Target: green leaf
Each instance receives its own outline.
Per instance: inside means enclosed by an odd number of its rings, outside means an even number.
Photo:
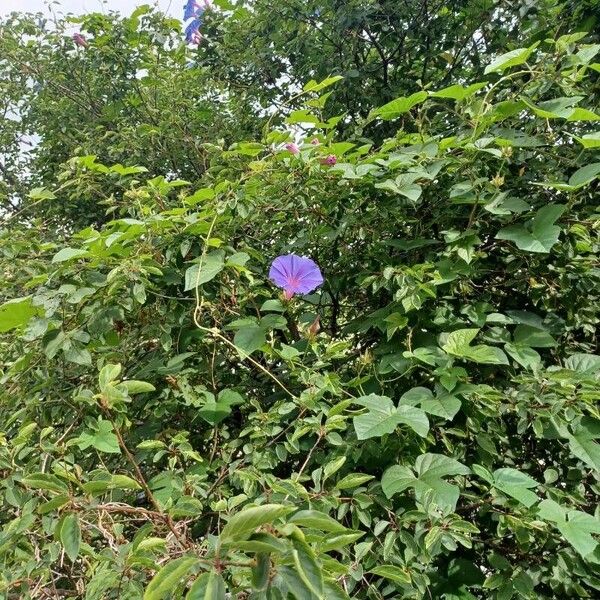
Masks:
[[[427,99],[428,93],[424,91],[419,91],[407,97],[400,97],[372,111],[372,116],[380,117],[383,120],[391,120],[407,112],[413,107]]]
[[[214,190],[210,188],[202,188],[193,193],[192,195],[185,198],[185,203],[190,206],[193,206],[202,202],[206,200],[210,200],[214,198],[215,194]]]
[[[136,380],[123,380],[117,387],[124,388],[126,392],[130,395],[152,392],[156,390],[154,386],[148,382]]]
[[[328,515],[322,512],[314,510],[301,510],[288,518],[288,522],[301,526],[328,532],[339,533],[345,533],[347,529],[337,521]]]
[[[561,97],[541,102],[536,105],[527,98],[521,96],[521,99],[525,104],[529,108],[538,116],[547,119],[552,119],[561,118],[566,119],[573,114],[575,105],[579,103],[583,98],[582,96],[573,96],[571,97]]]
[[[21,483],[27,487],[35,489],[38,489],[60,493],[68,493],[69,491],[67,484],[54,475],[43,473],[34,473],[21,479]]]
[[[519,344],[506,343],[503,349],[518,363],[525,368],[530,369],[536,369],[541,363],[541,356],[534,350],[531,347]]]
[[[417,500],[421,499],[426,493],[430,493],[434,502],[439,506],[454,511],[459,495],[459,488],[443,480],[442,477],[453,475],[465,475],[470,473],[470,469],[454,459],[443,455],[427,453],[419,456],[415,463],[416,474],[409,468],[405,466],[392,466],[385,471],[381,482],[384,493],[388,498],[410,487],[414,489]]]
[[[539,209],[532,221],[527,225],[511,225],[500,230],[496,236],[497,239],[512,241],[516,244],[519,249],[531,252],[548,253],[558,241],[561,230],[558,226],[554,225],[555,221],[560,217],[566,208],[564,205],[550,204]]]
[[[108,363],[100,370],[99,377],[99,386],[102,391],[111,383],[117,380],[121,372],[122,368],[120,364],[112,364]]]
[[[113,474],[109,482],[109,489],[135,490],[139,490],[141,487],[139,483],[130,477],[125,475],[119,474]]]
[[[197,557],[185,556],[169,562],[160,569],[154,576],[148,585],[144,593],[143,600],[162,600],[172,594],[174,590],[184,579],[192,568],[198,564]],[[204,596],[208,598],[213,596]]]
[[[502,350],[498,348],[486,345],[482,345],[470,346],[470,342],[474,339],[479,331],[478,329],[469,328],[457,330],[448,334],[442,348],[448,354],[478,363],[489,364],[508,364],[508,359]]]
[[[266,504],[258,506],[246,508],[229,518],[221,533],[220,539],[223,544],[233,541],[245,538],[259,527],[267,523],[272,523],[278,519],[294,511],[293,507],[276,504]]]
[[[240,349],[248,355],[261,348],[266,342],[266,330],[264,327],[257,325],[248,325],[239,329],[234,336],[234,345]]]
[[[581,511],[571,510],[567,510],[563,507],[552,500],[546,499],[539,504],[539,517],[554,523],[567,542],[572,545],[579,554],[584,558],[588,558],[594,553],[598,546],[598,544],[591,534],[600,534],[600,519]]]
[[[225,582],[220,574],[214,571],[210,571],[207,582],[205,596],[206,600],[226,600],[226,587]]]
[[[583,187],[597,178],[600,173],[600,162],[596,162],[580,168],[571,176],[568,183],[575,188]]]
[[[326,78],[318,83],[313,80],[309,81],[303,88],[303,92],[317,92],[322,90],[332,85],[343,78],[343,76],[337,75]]]
[[[79,522],[76,514],[70,513],[64,517],[60,531],[60,540],[70,561],[74,563],[79,553],[81,542],[81,532]]]
[[[294,548],[292,554],[297,573],[310,591],[320,598],[323,596],[323,591],[324,583],[322,570],[317,561],[314,553],[310,547],[306,542],[294,538],[292,541]]]
[[[353,422],[358,440],[362,440],[393,433],[397,426],[401,423],[407,424],[417,433],[422,436],[426,436],[429,429],[429,422],[423,410],[408,406],[401,406],[396,408],[388,397],[372,394],[357,398],[354,402],[368,409],[367,413],[354,417]]]
[[[536,42],[535,44],[527,48],[519,48],[501,55],[491,62],[484,70],[484,74],[488,74],[494,72],[500,73],[509,68],[515,66],[525,63],[534,50],[538,47],[539,42]]]
[[[369,573],[380,576],[400,584],[410,585],[411,581],[411,577],[408,571],[397,566],[391,565],[380,565],[369,571]]]
[[[222,402],[208,401],[197,411],[199,415],[211,425],[215,425],[221,422],[231,414],[231,405]]]
[[[252,553],[281,554],[286,554],[289,550],[289,544],[270,534],[264,533],[255,533],[247,540],[236,541],[227,543],[229,548],[233,548]]]
[[[100,452],[111,453],[120,453],[120,448],[118,439],[114,432],[110,421],[99,418],[95,430],[82,433],[76,440],[77,444],[80,449],[85,449],[91,446]]]
[[[596,148],[600,147],[600,131],[587,134],[580,137],[574,137],[578,142],[582,144],[583,147],[587,149],[592,148]]]
[[[63,348],[64,357],[66,361],[85,366],[88,366],[92,364],[92,358],[90,353],[87,349],[82,347],[78,345],[72,344],[68,349]]]
[[[56,198],[55,194],[46,188],[44,187],[35,187],[37,188],[32,188],[28,195],[29,198],[35,201],[52,200]]]
[[[207,595],[207,590],[209,581],[211,577],[211,572],[206,572],[199,575],[191,586],[188,592],[185,597],[185,600],[212,600],[212,598]]]
[[[53,512],[61,508],[69,502],[71,501],[71,497],[67,495],[60,495],[56,496],[49,501],[42,504],[38,506],[37,511],[40,514],[46,514],[50,512]]]
[[[270,554],[257,554],[255,558],[256,564],[252,569],[251,584],[254,591],[262,591],[266,589],[269,582],[269,578],[271,565]]]
[[[426,413],[430,414],[451,420],[461,408],[461,401],[456,397],[442,391],[436,397],[429,389],[422,387],[416,387],[403,394],[400,400],[400,405],[405,404],[412,406],[420,406]]]
[[[598,436],[598,433],[588,428],[584,424],[580,424],[574,433],[567,433],[566,437],[569,443],[569,447],[572,454],[584,462],[590,467],[600,473],[600,444],[594,441]]]
[[[53,263],[58,263],[63,262],[74,259],[90,255],[89,254],[88,250],[72,248],[67,247],[62,249],[56,254],[54,256],[52,260]]]
[[[224,269],[224,253],[221,251],[215,251],[204,256],[200,263],[195,264],[188,268],[185,273],[185,286],[184,291],[192,290],[201,285],[210,281]]]
[[[323,553],[335,550],[337,551],[346,546],[353,543],[365,535],[364,532],[354,532],[332,536],[328,536],[324,541],[319,544],[319,551]]]
[[[27,324],[32,317],[39,313],[39,309],[33,306],[31,297],[22,297],[10,300],[0,305],[0,332],[5,332],[10,330]]]
[[[305,581],[294,567],[282,565],[278,569],[278,573],[289,590],[291,597],[296,600],[300,599],[305,600],[325,600],[322,596],[320,597],[313,592],[311,588],[307,585]],[[281,598],[286,598],[282,594]]]
[[[435,92],[431,92],[428,94],[432,97],[449,98],[459,101],[471,96],[488,84],[487,82],[478,82],[465,87],[459,84],[456,84]]]
[[[342,478],[336,483],[335,488],[340,490],[347,489],[351,489],[359,486],[375,478],[374,476],[360,473],[350,473]]]
[[[538,483],[534,479],[518,470],[513,468],[500,468],[493,472],[493,484],[497,489],[514,498],[529,508],[539,500],[538,496],[530,489],[537,487]]]

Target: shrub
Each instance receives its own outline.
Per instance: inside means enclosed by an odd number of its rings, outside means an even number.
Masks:
[[[59,202],[64,189],[95,189],[112,220],[99,227],[87,226],[63,245],[42,223],[8,224],[0,240],[7,301],[0,306],[3,358],[0,453],[2,517],[0,585],[6,597],[165,598],[496,598],[592,597],[598,593],[598,511],[600,358],[596,353],[599,295],[597,178],[600,173],[597,100],[598,45],[587,45],[575,34],[513,50],[492,61],[483,79],[419,91],[374,109],[360,127],[386,122],[396,133],[376,148],[366,137],[337,141],[334,118],[323,121],[320,110],[337,78],[305,86],[306,107],[287,116],[288,129],[267,128],[262,141],[204,145],[207,167],[198,185],[121,165],[103,165],[90,155],[70,160],[56,190],[34,190],[34,202]],[[320,266],[325,282],[314,292],[286,300],[267,278],[272,259],[289,252],[310,257]],[[285,149],[292,129],[306,131],[297,153]]]

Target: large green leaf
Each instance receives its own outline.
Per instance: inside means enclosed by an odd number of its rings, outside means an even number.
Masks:
[[[278,519],[294,511],[293,507],[276,504],[266,504],[257,506],[246,508],[232,516],[223,527],[220,538],[223,544],[245,538],[259,527],[267,523],[272,523]]]
[[[422,410],[410,406],[402,405],[396,408],[389,397],[371,394],[355,399],[356,403],[368,409],[364,414],[354,417],[353,421],[356,434],[359,440],[367,439],[393,433],[397,426],[402,423],[412,428],[418,435],[425,436],[429,429],[429,423],[426,414]]]
[[[537,41],[535,44],[527,48],[519,48],[506,53],[499,56],[494,60],[485,68],[484,73],[487,74],[494,72],[502,72],[511,67],[520,65],[526,62],[529,57],[539,44]]]
[[[591,534],[600,534],[600,519],[581,511],[573,510],[568,510],[552,500],[546,499],[539,504],[539,518],[553,522],[568,543],[572,545],[579,554],[584,558],[590,558],[598,546],[598,544]]]
[[[146,588],[143,598],[145,600],[162,600],[170,596],[175,588],[182,583],[192,568],[198,564],[198,558],[191,556],[185,556],[171,561],[158,570]]]
[[[239,329],[234,336],[234,344],[243,351],[248,354],[249,354],[261,348],[266,342],[266,329],[262,326],[250,324]]]
[[[487,82],[481,82],[467,85],[466,87],[459,84],[455,84],[435,92],[430,92],[430,97],[450,98],[459,101],[471,96],[487,85]]]
[[[70,513],[64,517],[60,530],[60,539],[67,555],[72,562],[75,561],[79,553],[81,542],[81,532],[78,518],[75,513]]]
[[[29,319],[39,313],[39,309],[33,306],[31,297],[23,297],[10,300],[0,305],[0,332],[5,332],[17,327],[20,327],[28,323]]]
[[[83,432],[77,439],[77,443],[80,449],[85,449],[91,446],[100,452],[111,453],[120,453],[120,448],[118,439],[113,430],[111,422],[100,418],[98,421],[94,430]]]
[[[431,493],[432,499],[437,505],[445,509],[454,510],[459,496],[460,491],[458,487],[449,483],[441,478],[453,475],[465,475],[470,473],[470,469],[455,459],[443,455],[427,453],[419,456],[415,463],[414,471],[407,466],[393,466],[385,471],[381,483],[383,491],[388,498],[408,488],[414,488],[416,499],[421,500],[426,493]]]
[[[193,290],[198,286],[210,281],[224,269],[224,253],[221,251],[215,251],[204,256],[198,259],[199,262],[188,268],[185,273],[185,291]]]
[[[475,362],[487,364],[508,364],[508,359],[501,349],[487,345],[479,345],[471,346],[470,344],[480,330],[471,328],[457,330],[448,334],[442,347],[444,351],[451,355]]]
[[[398,583],[408,585],[411,583],[411,578],[408,570],[392,565],[383,565],[379,565],[368,572]]]
[[[575,429],[573,433],[567,432],[566,436],[568,440],[571,453],[584,462],[590,467],[600,473],[600,445],[594,440],[600,437],[600,427],[597,421],[590,419],[584,419]]]
[[[292,540],[294,549],[292,554],[296,571],[309,590],[321,599],[323,596],[323,588],[324,584],[322,568],[318,563],[315,554],[309,545],[304,541],[297,539]]]
[[[477,465],[473,465],[473,471],[486,480],[489,484],[528,507],[532,506],[539,501],[539,497],[531,490],[539,485],[535,480],[525,473],[516,469],[507,467],[498,469],[492,473]]]
[[[519,224],[506,227],[500,230],[495,237],[498,239],[512,241],[516,244],[519,249],[531,252],[548,253],[558,241],[561,230],[562,229],[554,224],[558,218],[562,215],[566,208],[564,205],[550,204],[539,209],[534,218],[526,225]]]
[[[336,533],[343,533],[347,531],[346,527],[325,513],[315,510],[302,510],[289,517],[288,522],[297,524],[297,525],[314,529]]]
[[[427,99],[428,93],[424,91],[419,91],[407,97],[398,98],[372,111],[373,116],[379,117],[383,120],[391,120],[407,112],[413,107]]]
[[[447,419],[452,420],[461,407],[461,401],[456,397],[444,391],[439,391],[435,396],[429,389],[422,387],[417,387],[410,390],[402,396],[399,403],[400,405],[407,404],[411,406],[418,406],[427,413]]]

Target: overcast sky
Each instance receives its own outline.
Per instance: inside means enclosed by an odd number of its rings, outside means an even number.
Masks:
[[[143,4],[156,4],[163,10],[174,16],[181,16],[184,0],[55,0],[52,4],[55,13],[70,13],[79,14],[89,12],[106,12],[110,10],[117,10],[125,14],[130,14],[136,6]],[[6,14],[15,11],[35,12],[40,11],[47,12],[48,0],[0,0],[0,15]]]

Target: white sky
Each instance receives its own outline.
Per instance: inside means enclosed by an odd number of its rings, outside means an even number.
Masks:
[[[184,0],[54,0],[51,5],[54,13],[71,13],[78,14],[90,12],[107,12],[111,10],[119,11],[125,15],[130,14],[138,5],[147,4],[156,4],[164,11],[175,17],[182,18]],[[48,0],[0,0],[0,16],[14,11],[23,12],[48,12]]]

